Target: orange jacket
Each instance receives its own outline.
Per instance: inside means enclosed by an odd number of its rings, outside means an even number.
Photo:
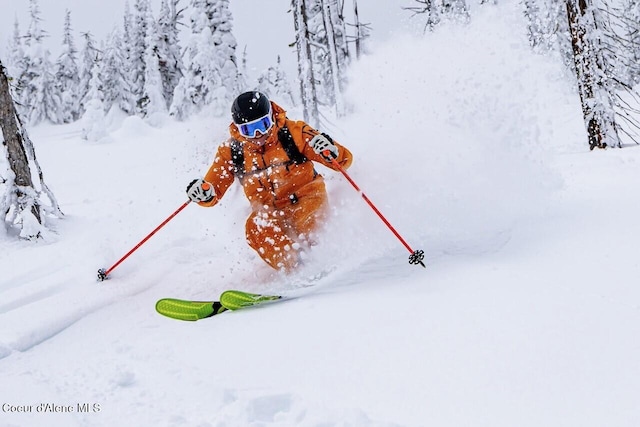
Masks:
[[[263,146],[259,146],[248,141],[239,132],[235,124],[231,123],[229,127],[231,138],[219,146],[213,162],[203,179],[213,185],[215,196],[212,201],[198,203],[203,206],[214,206],[223,196],[234,180],[234,164],[232,158],[231,143],[234,139],[241,142],[244,156],[245,174],[241,181],[244,191],[254,210],[280,208],[290,203],[292,195],[298,198],[319,191],[325,191],[323,179],[315,170],[312,161],[320,163],[336,171],[335,166],[313,151],[308,143],[319,132],[304,122],[289,120],[281,107],[271,101],[275,122],[269,137]],[[278,138],[278,130],[286,125],[289,130],[298,149],[309,160],[298,165],[291,162]],[[339,149],[338,163],[344,168],[348,168],[352,162],[352,154],[344,147],[336,143]]]

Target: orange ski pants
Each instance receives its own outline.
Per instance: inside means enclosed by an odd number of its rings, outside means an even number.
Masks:
[[[295,203],[291,203],[279,209],[263,209],[253,212],[246,221],[246,238],[249,246],[255,250],[265,262],[275,269],[291,270],[299,264],[299,251],[306,245],[313,244],[313,234],[322,223],[326,215],[328,202],[326,192],[322,191],[315,194],[310,194],[301,198]]]

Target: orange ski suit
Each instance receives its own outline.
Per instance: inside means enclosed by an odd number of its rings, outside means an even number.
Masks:
[[[235,124],[231,123],[229,127],[231,138],[219,146],[213,162],[203,180],[212,184],[215,196],[210,202],[198,202],[202,206],[215,206],[238,176],[253,211],[246,221],[246,237],[248,243],[272,268],[290,270],[299,264],[299,250],[303,245],[313,243],[313,233],[321,224],[327,213],[328,200],[323,177],[314,169],[314,161],[336,170],[335,166],[313,151],[308,143],[319,132],[304,122],[289,120],[281,107],[271,101],[274,118],[274,124],[264,145],[256,145],[240,134]],[[278,137],[278,131],[285,126],[288,128],[297,149],[308,161],[296,164],[290,159]],[[244,173],[238,173],[232,157],[232,142],[236,140],[244,157]],[[348,168],[352,161],[352,153],[334,141],[339,150],[337,161],[343,168]]]

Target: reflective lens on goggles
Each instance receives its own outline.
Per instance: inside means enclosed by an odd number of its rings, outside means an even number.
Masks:
[[[240,124],[236,124],[240,134],[248,138],[257,138],[257,132],[259,132],[263,135],[266,134],[273,125],[273,121],[271,117],[271,111],[269,114],[263,117],[258,119],[251,122]]]

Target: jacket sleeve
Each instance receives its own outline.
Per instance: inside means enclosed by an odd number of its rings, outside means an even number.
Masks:
[[[217,151],[213,162],[203,179],[213,185],[215,197],[210,202],[199,202],[199,205],[209,207],[216,205],[223,196],[234,181],[234,167],[231,155],[230,140],[220,145]]]
[[[297,147],[304,156],[311,160],[322,164],[334,170],[338,170],[334,164],[328,161],[321,155],[315,153],[309,142],[320,132],[310,126],[302,121],[287,121],[287,125],[293,137]],[[334,144],[338,147],[339,154],[336,160],[337,162],[342,168],[347,169],[351,164],[353,160],[352,153],[345,147],[333,140]]]

